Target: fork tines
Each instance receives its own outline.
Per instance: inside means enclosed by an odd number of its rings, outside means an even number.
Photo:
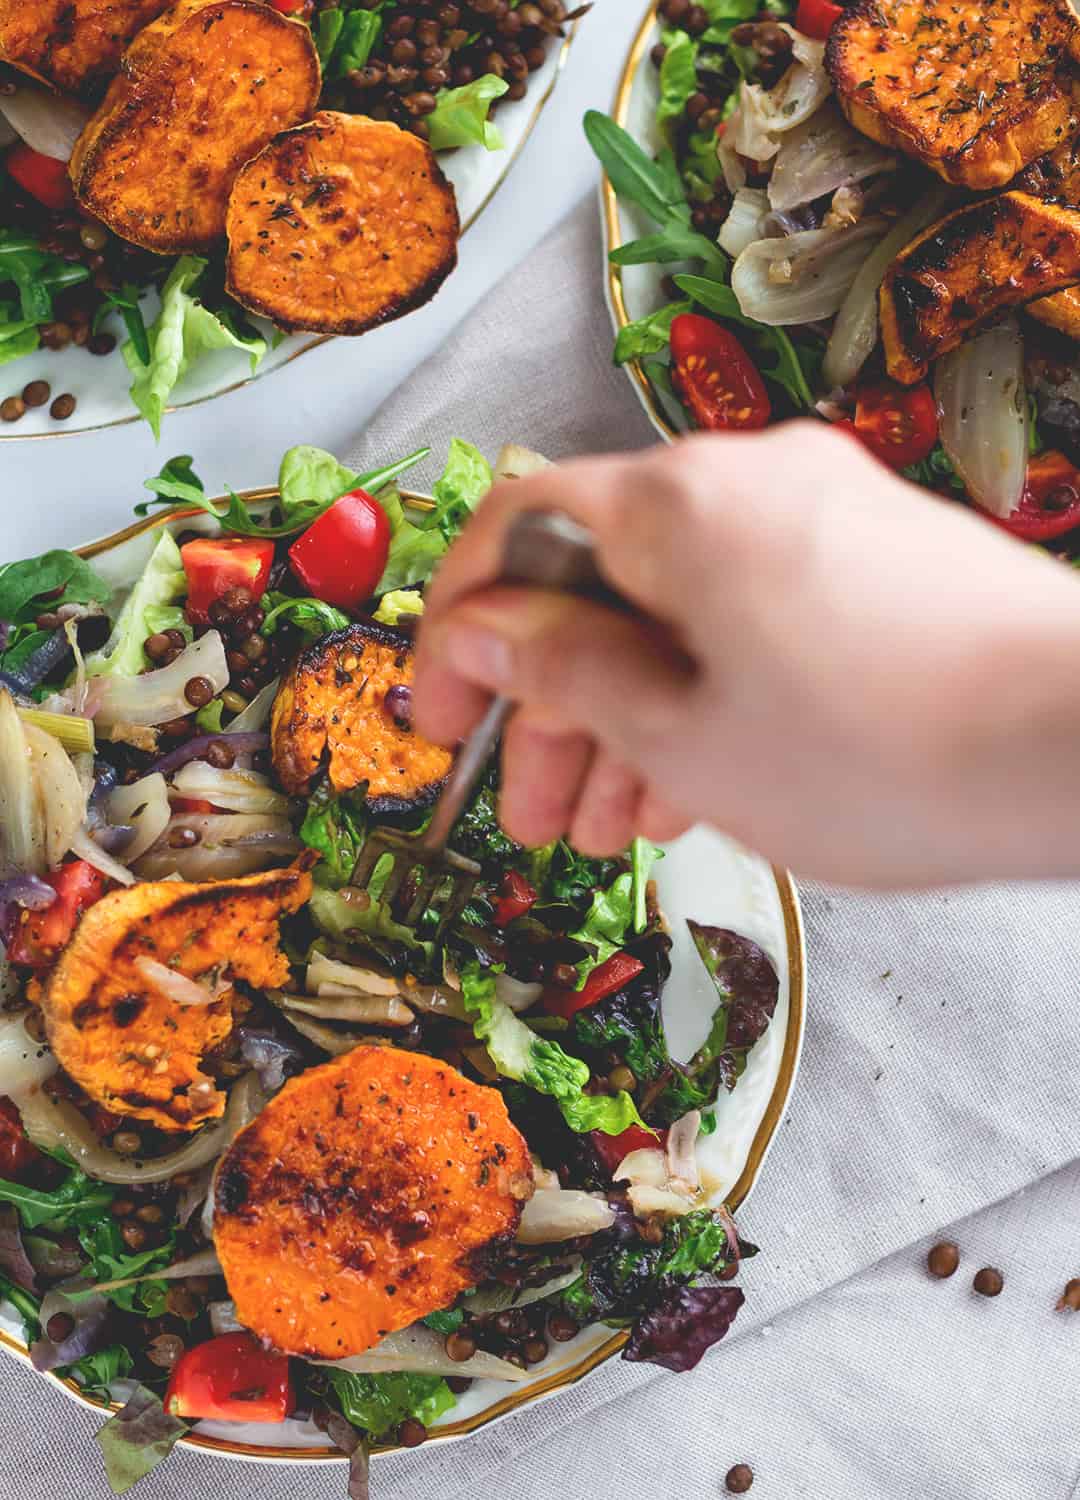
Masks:
[[[439,932],[459,914],[470,898],[481,872],[479,864],[449,848],[433,849],[425,846],[422,836],[401,833],[391,829],[375,829],[368,835],[349,882],[356,888],[367,889],[383,855],[390,855],[393,862],[388,876],[378,894],[379,901],[388,907],[392,906],[406,880],[416,871],[422,871],[417,887],[410,900],[407,910],[397,919],[405,926],[415,926],[445,879],[450,878],[450,889],[439,909]]]

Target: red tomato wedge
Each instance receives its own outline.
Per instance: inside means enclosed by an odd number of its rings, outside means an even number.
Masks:
[[[632,1125],[618,1135],[607,1135],[599,1131],[590,1132],[590,1139],[594,1150],[609,1174],[613,1173],[630,1152],[640,1149],[665,1149],[667,1134],[666,1129],[654,1132],[637,1125]]]
[[[56,898],[51,905],[38,911],[25,911],[17,924],[8,949],[10,962],[36,968],[45,968],[53,963],[71,936],[81,914],[105,893],[106,877],[89,863],[77,859],[45,877],[46,882],[56,891]]]
[[[703,430],[757,429],[766,426],[771,416],[771,405],[761,376],[749,355],[733,334],[709,318],[693,313],[677,315],[671,325],[672,377],[675,389],[697,427]]]
[[[1036,542],[1051,540],[1063,535],[1080,525],[1080,471],[1059,451],[1051,450],[1032,458],[1029,463],[1024,492],[1018,507],[1008,517],[987,516],[997,525],[1024,540]]]
[[[339,498],[290,546],[288,555],[292,571],[310,594],[341,609],[355,609],[372,595],[385,568],[391,537],[389,518],[380,503],[361,488]]]
[[[26,191],[48,208],[61,209],[71,203],[73,199],[66,162],[55,159],[33,149],[24,143],[20,142],[10,148],[4,160],[7,173]]]
[[[809,37],[823,41],[827,39],[833,26],[843,13],[843,7],[828,0],[799,0],[795,22],[796,29]]]
[[[249,1333],[239,1332],[217,1336],[184,1352],[174,1368],[167,1387],[164,1406],[171,1415],[189,1419],[199,1418],[228,1421],[277,1423],[284,1421],[295,1405],[287,1356],[267,1352]]]
[[[0,1178],[9,1181],[18,1181],[30,1169],[47,1160],[30,1141],[24,1130],[18,1108],[10,1098],[3,1096],[0,1100]]]
[[[543,1006],[549,1013],[569,1019],[577,1012],[616,992],[643,970],[644,965],[636,958],[621,949],[591,971],[583,989],[573,990],[551,987],[546,989],[543,998]]]
[[[530,909],[537,899],[537,892],[519,872],[509,871],[504,875],[499,895],[495,903],[494,921],[496,926],[504,927]]]
[[[856,434],[867,448],[888,466],[898,469],[920,462],[930,454],[937,442],[938,422],[936,403],[928,384],[907,388],[886,380],[857,390],[854,424]]]
[[[307,16],[314,9],[313,0],[269,0],[272,8],[283,14],[291,16]]]
[[[274,557],[274,543],[269,540],[241,537],[198,538],[185,544],[180,550],[188,585],[187,615],[193,624],[207,624],[210,605],[233,587],[246,588],[257,601],[265,593]]]

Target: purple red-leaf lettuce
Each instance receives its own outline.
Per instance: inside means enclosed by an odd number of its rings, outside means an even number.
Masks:
[[[95,1438],[102,1450],[108,1481],[115,1493],[123,1494],[166,1459],[176,1443],[190,1429],[187,1424],[166,1412],[160,1398],[143,1386],[136,1386],[126,1405],[97,1431]]]
[[[694,1368],[708,1349],[725,1336],[744,1300],[742,1289],[728,1286],[674,1287],[637,1321],[621,1357],[627,1361],[654,1363],[675,1372],[681,1372]]]

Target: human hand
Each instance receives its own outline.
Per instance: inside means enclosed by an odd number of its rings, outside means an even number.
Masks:
[[[588,854],[613,853],[638,833],[661,841],[702,820],[806,874],[855,885],[909,885],[1009,875],[1051,875],[1080,869],[1075,765],[1080,737],[1080,583],[1067,567],[1017,543],[968,510],[921,491],[885,470],[853,441],[818,424],[799,423],[761,434],[700,435],[652,452],[574,462],[495,487],[446,559],[430,591],[419,639],[415,689],[416,726],[428,737],[451,744],[472,729],[493,692],[507,692],[518,704],[504,738],[500,818],[514,837],[534,845],[564,834]],[[591,527],[604,576],[642,613],[639,619],[541,590],[495,586],[505,529],[514,513],[534,508],[560,508]]]

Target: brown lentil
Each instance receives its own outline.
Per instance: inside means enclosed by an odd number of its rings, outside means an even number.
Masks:
[[[998,1269],[993,1267],[984,1267],[977,1272],[973,1280],[973,1289],[979,1295],[990,1298],[997,1297],[1002,1291],[1004,1284],[1004,1277]]]
[[[477,1346],[475,1340],[470,1334],[458,1330],[448,1335],[445,1342],[445,1351],[448,1357],[456,1362],[463,1362],[471,1358],[475,1354]]]
[[[564,1312],[554,1311],[549,1318],[547,1326],[549,1337],[556,1342],[567,1342],[574,1338],[580,1330],[576,1321]]]
[[[114,335],[106,332],[102,332],[92,336],[88,339],[86,347],[91,354],[98,356],[104,356],[110,354],[115,349],[117,341]]]
[[[147,1203],[139,1207],[136,1211],[135,1217],[139,1222],[149,1225],[156,1225],[162,1223],[165,1216],[163,1208],[155,1203]]]
[[[210,702],[214,695],[213,683],[205,676],[195,676],[188,680],[185,686],[184,693],[185,699],[196,709],[203,707]]]
[[[548,1354],[548,1344],[542,1337],[536,1337],[526,1340],[523,1346],[523,1354],[527,1364],[532,1365],[542,1362]]]
[[[73,1331],[75,1327],[75,1320],[70,1314],[63,1312],[57,1312],[50,1317],[46,1325],[46,1333],[49,1339],[58,1344],[63,1342]]]
[[[28,407],[39,407],[47,403],[51,394],[51,388],[48,382],[41,380],[37,380],[27,383],[22,392],[22,398]]]
[[[958,1268],[960,1258],[959,1247],[954,1242],[942,1242],[932,1247],[927,1256],[927,1267],[931,1276],[940,1279],[946,1279],[952,1276]]]
[[[205,758],[210,765],[218,769],[230,769],[235,763],[235,753],[229,744],[223,740],[215,740],[207,747]]]
[[[200,842],[200,836],[197,830],[189,826],[180,826],[173,829],[169,834],[168,841],[169,847],[178,849],[193,847]]]
[[[178,1283],[172,1283],[166,1296],[166,1310],[174,1316],[189,1319],[194,1318],[200,1310],[198,1301],[186,1287]]]
[[[143,648],[146,656],[153,662],[162,662],[164,658],[172,649],[173,644],[167,635],[161,631],[146,638]]]
[[[159,734],[168,738],[179,738],[188,737],[193,731],[192,721],[188,718],[182,716],[165,722],[157,727]]]
[[[116,1132],[112,1138],[111,1144],[116,1151],[125,1155],[132,1155],[139,1151],[142,1145],[141,1137],[136,1132],[126,1130]]]
[[[135,1205],[131,1200],[121,1197],[117,1197],[112,1202],[110,1206],[110,1212],[115,1218],[122,1219],[127,1217],[134,1211]]]
[[[1072,1278],[1066,1285],[1062,1295],[1056,1305],[1056,1310],[1080,1311],[1080,1278]]]
[[[730,1468],[725,1477],[725,1485],[729,1493],[736,1494],[745,1494],[751,1489],[754,1479],[754,1475],[751,1467],[743,1462]]]
[[[33,1007],[26,1015],[23,1022],[24,1029],[31,1040],[40,1043],[44,1042],[46,1038],[44,1019],[40,1009]]]
[[[77,404],[75,396],[70,393],[63,393],[54,399],[49,408],[51,416],[56,420],[67,420],[74,413]]]
[[[0,403],[0,419],[9,423],[17,421],[24,415],[26,408],[24,400],[19,396],[9,396]]]
[[[400,1424],[397,1433],[398,1440],[404,1447],[411,1448],[420,1446],[426,1440],[428,1435],[426,1427],[414,1418],[409,1418]]]
[[[151,1363],[163,1369],[172,1369],[185,1351],[184,1341],[177,1334],[163,1333],[153,1338],[147,1346],[146,1355]]]
[[[126,1219],[120,1226],[120,1235],[125,1244],[129,1249],[137,1251],[145,1247],[147,1236],[147,1230],[141,1225]]]

